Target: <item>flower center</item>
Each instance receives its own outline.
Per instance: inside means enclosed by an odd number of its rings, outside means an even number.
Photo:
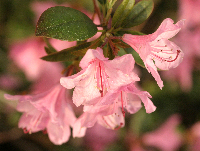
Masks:
[[[41,119],[42,115],[42,113],[40,113],[40,114],[35,120],[34,122],[33,120],[33,123],[32,128],[37,127]],[[23,129],[24,133],[27,134],[27,133],[31,134],[32,132],[31,127],[30,129],[24,128]],[[31,125],[31,122],[30,123]]]

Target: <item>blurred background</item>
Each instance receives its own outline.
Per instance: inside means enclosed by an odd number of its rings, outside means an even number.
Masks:
[[[41,77],[46,73],[56,64],[52,65],[38,59],[45,55],[43,39],[34,36],[35,26],[39,17],[43,11],[52,6],[61,5],[71,7],[80,10],[90,16],[92,16],[93,10],[93,5],[92,0],[5,0],[1,0],[0,3],[0,151],[79,151],[92,150],[99,151],[103,150],[108,151],[191,151],[200,151],[200,53],[200,0],[154,0],[155,4],[153,12],[147,21],[134,29],[147,34],[153,33],[165,18],[171,18],[176,22],[181,19],[186,19],[184,28],[180,31],[178,35],[171,40],[181,47],[185,55],[182,63],[176,68],[169,71],[164,71],[160,72],[162,80],[164,81],[164,87],[161,91],[152,76],[144,69],[138,66],[137,71],[141,80],[138,84],[142,89],[149,92],[152,96],[152,101],[157,108],[155,112],[148,114],[145,112],[144,107],[138,112],[132,115],[126,114],[126,123],[125,127],[115,131],[108,130],[98,125],[96,125],[88,130],[85,137],[81,138],[72,138],[65,144],[58,146],[50,142],[47,135],[40,132],[32,134],[24,134],[22,129],[18,129],[18,123],[21,113],[16,111],[17,101],[9,101],[4,98],[5,93],[14,94],[25,94],[37,90],[45,80]],[[56,40],[51,40],[52,45],[59,50],[73,46],[74,42],[63,42]],[[59,63],[59,67],[64,66]],[[77,109],[77,116],[79,112]]]

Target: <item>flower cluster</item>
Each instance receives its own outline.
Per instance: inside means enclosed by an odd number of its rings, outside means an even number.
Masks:
[[[125,126],[125,117],[126,111],[132,114],[136,113],[141,108],[143,104],[147,113],[155,112],[156,108],[151,100],[150,101],[151,95],[146,91],[141,91],[136,83],[141,80],[134,71],[135,61],[132,54],[126,54],[122,56],[117,55],[117,51],[113,52],[114,56],[112,59],[104,56],[105,52],[104,50],[105,42],[101,45],[97,45],[94,49],[89,48],[80,61],[79,66],[81,70],[73,75],[72,68],[67,68],[67,76],[59,76],[60,82],[54,83],[49,87],[39,91],[35,91],[36,94],[28,95],[11,95],[5,94],[5,98],[9,100],[19,100],[17,110],[23,113],[19,122],[19,127],[23,129],[25,133],[32,133],[40,131],[44,131],[47,132],[50,139],[53,143],[58,145],[67,142],[71,134],[70,127],[73,131],[73,137],[83,137],[87,129],[93,127],[97,123],[108,129],[117,130]],[[110,35],[104,40],[109,43],[112,49],[117,48],[114,44],[113,39],[127,44],[137,52],[143,61],[148,72],[150,72],[157,82],[158,85],[162,90],[163,84],[157,69],[166,70],[177,67],[181,62],[184,55],[181,49],[174,43],[168,40],[179,32],[183,25],[183,19],[175,24],[171,19],[166,18],[155,33],[147,35],[137,35],[125,34],[120,37],[113,37]],[[46,66],[41,67],[40,65],[37,66],[38,74],[33,72],[32,68],[28,68],[25,70],[31,79],[41,76]],[[74,103],[76,107],[83,106],[83,113],[77,118],[71,106],[72,102]],[[74,89],[71,99],[70,89]],[[53,77],[48,80],[52,82]],[[112,24],[108,22],[108,27]],[[52,69],[53,65],[49,65]],[[23,65],[27,67],[24,63]],[[40,75],[39,73],[42,70]]]

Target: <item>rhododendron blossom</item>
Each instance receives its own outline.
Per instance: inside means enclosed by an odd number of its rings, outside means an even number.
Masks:
[[[70,126],[72,127],[76,119],[71,107],[66,101],[70,101],[66,97],[66,90],[59,84],[57,84],[49,90],[39,94],[31,95],[16,95],[12,96],[12,95],[5,94],[5,98],[11,100],[19,100],[19,102],[17,108],[18,111],[23,112],[23,114],[20,120],[19,125],[20,128],[23,128],[25,133],[30,133],[39,131],[43,130],[44,131],[46,130],[50,139],[53,143],[58,145],[68,141],[68,140],[70,136]]]
[[[163,70],[167,70],[171,68],[174,68],[178,66],[182,60],[184,55],[180,48],[174,43],[168,40],[169,39],[176,35],[180,30],[183,25],[183,20],[180,21],[175,24],[173,24],[173,20],[166,18],[162,23],[157,30],[157,31],[152,34],[146,35],[137,35],[125,34],[122,38],[123,41],[131,46],[140,56],[144,63],[146,68],[147,68],[148,72],[150,72],[157,82],[157,83],[162,90],[163,85],[163,81],[161,80],[160,76],[157,71],[157,67]]]
[[[86,105],[96,104],[99,97],[103,97],[106,93],[112,89],[116,89],[121,86],[126,85],[134,81],[138,81],[139,79],[137,75],[132,72],[135,63],[133,58],[132,55],[128,54],[121,57],[118,57],[112,60],[108,60],[108,58],[105,58],[103,54],[103,50],[100,48],[95,49],[89,49],[85,55],[80,62],[80,66],[82,69],[80,72],[74,75],[66,77],[62,77],[60,80],[61,85],[62,85],[68,89],[71,89],[75,87],[73,94],[73,101],[76,106],[80,106],[81,104]]]

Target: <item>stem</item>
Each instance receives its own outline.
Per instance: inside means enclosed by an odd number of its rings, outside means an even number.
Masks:
[[[108,37],[111,39],[117,39],[122,40],[122,37],[118,37],[114,36],[112,37]]]
[[[107,30],[99,30],[96,32],[105,32]]]
[[[99,18],[100,22],[102,22],[102,19],[100,11],[97,5],[96,0],[93,0],[94,8],[94,9],[97,14]]]
[[[91,49],[92,48],[97,44],[100,42],[100,36],[99,38],[93,41],[92,44],[86,49]]]
[[[112,3],[112,7],[116,2],[117,0],[114,0]]]
[[[48,47],[52,52],[53,54],[53,52],[57,52],[57,51],[50,43],[48,39],[44,37],[43,39],[46,44]]]
[[[105,22],[107,25],[107,23],[111,16],[112,10],[112,8],[110,8],[107,13],[106,17],[105,18]]]

